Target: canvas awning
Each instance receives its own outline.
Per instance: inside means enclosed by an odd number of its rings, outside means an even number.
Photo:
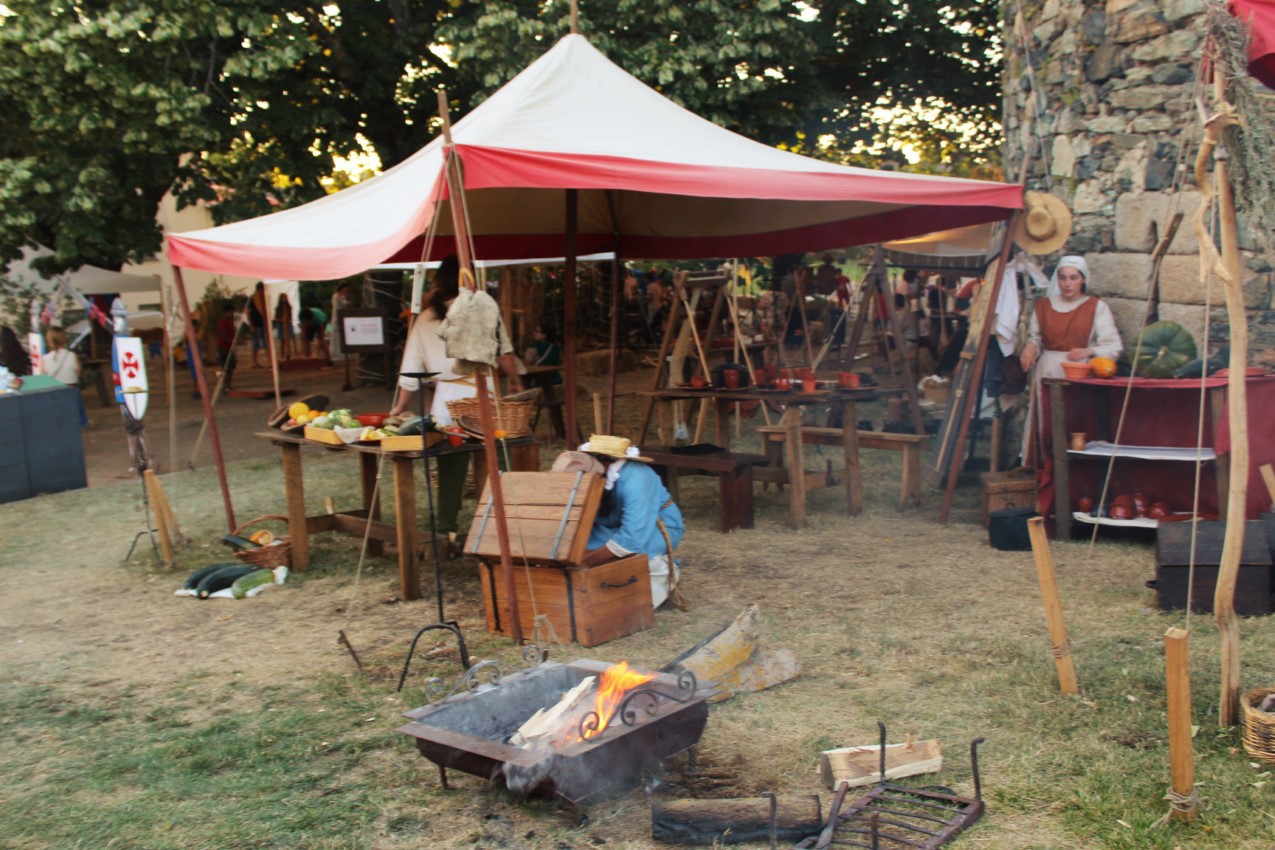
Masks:
[[[1005,218],[1023,203],[1019,185],[845,167],[779,150],[729,132],[672,103],[609,61],[580,35],[570,35],[452,127],[454,149],[462,164],[476,257],[487,259],[564,256],[567,252],[564,189],[579,189],[578,254],[617,250],[625,256],[649,258],[700,258],[768,255],[862,244]],[[443,179],[444,145],[440,137],[405,161],[375,177],[309,204],[234,224],[168,237],[169,256],[174,265],[221,273],[304,279],[345,277],[386,261],[410,262],[422,259],[422,234],[437,221],[431,260],[453,251],[447,194]]]
[[[1251,36],[1249,48],[1248,73],[1270,88],[1275,89],[1275,3],[1270,0],[1230,0],[1229,9],[1234,16],[1248,23]]]
[[[905,239],[884,242],[882,246],[888,262],[902,267],[939,271],[947,270],[979,273],[999,254],[1000,242],[997,231],[1001,229],[999,223],[987,223],[970,227],[948,230]]]
[[[4,276],[20,284],[34,285],[47,292],[63,284],[70,285],[78,293],[86,296],[133,292],[158,292],[160,288],[160,278],[154,275],[133,275],[86,265],[72,271],[64,272],[47,277],[31,267],[39,258],[52,256],[52,251],[43,247],[35,248],[28,246],[22,249],[22,256],[9,264]]]

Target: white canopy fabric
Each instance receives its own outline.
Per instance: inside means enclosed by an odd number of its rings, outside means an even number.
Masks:
[[[986,223],[969,227],[953,229],[907,238],[887,241],[882,244],[887,261],[898,265],[917,269],[974,271],[984,269],[999,252],[1004,229],[997,223]]]
[[[36,259],[53,255],[49,249],[42,247],[34,248],[29,246],[23,248],[22,257],[10,263],[4,273],[5,277],[20,284],[33,285],[46,292],[50,292],[58,286],[64,284],[70,285],[77,292],[84,296],[134,292],[159,292],[161,286],[159,277],[154,275],[133,275],[86,265],[75,270],[47,277],[31,268]]]
[[[487,259],[564,256],[566,252],[564,189],[579,189],[578,253],[618,251],[625,256],[657,259],[754,256],[843,247],[1005,218],[1023,203],[1019,185],[850,168],[778,150],[729,132],[672,103],[609,61],[580,35],[569,35],[453,127],[454,152],[461,160],[476,257]],[[444,176],[444,146],[441,136],[400,164],[375,177],[303,206],[230,225],[168,236],[169,257],[174,265],[227,274],[311,280],[345,277],[381,263],[436,259],[454,250]],[[438,219],[430,257],[424,257],[422,235]]]

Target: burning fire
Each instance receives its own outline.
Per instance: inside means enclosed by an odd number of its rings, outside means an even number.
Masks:
[[[599,719],[597,729],[584,732],[584,738],[591,738],[601,733],[607,728],[617,709],[627,693],[653,680],[655,675],[634,670],[627,663],[623,661],[604,670],[599,680],[595,700],[595,710]]]

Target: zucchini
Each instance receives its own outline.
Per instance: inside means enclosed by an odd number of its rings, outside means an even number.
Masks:
[[[197,587],[197,596],[202,599],[207,598],[214,592],[231,587],[236,579],[254,571],[258,568],[248,565],[223,565],[222,568],[208,575],[202,579]]]
[[[227,534],[222,537],[222,542],[234,549],[239,550],[247,550],[260,548],[260,545],[252,541],[237,535],[231,534]]]
[[[268,569],[258,569],[236,579],[231,586],[233,598],[241,599],[248,595],[255,588],[262,588],[275,582],[275,576],[273,571]]]
[[[239,564],[221,563],[217,563],[205,567],[195,571],[185,581],[183,589],[195,591],[199,584],[204,578],[222,568],[229,566],[236,566]]]

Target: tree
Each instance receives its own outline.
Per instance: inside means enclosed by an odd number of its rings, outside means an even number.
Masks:
[[[235,80],[266,76],[313,47],[288,19],[263,10],[256,0],[155,0],[133,3],[43,3],[32,0],[5,0],[8,13],[0,22],[0,110],[5,116],[6,133],[0,134],[0,261],[15,258],[23,244],[42,243],[55,251],[50,270],[79,266],[86,262],[112,268],[156,254],[162,239],[154,221],[158,202],[175,181],[194,174],[183,154],[221,146],[231,131],[229,118],[235,113]]]

